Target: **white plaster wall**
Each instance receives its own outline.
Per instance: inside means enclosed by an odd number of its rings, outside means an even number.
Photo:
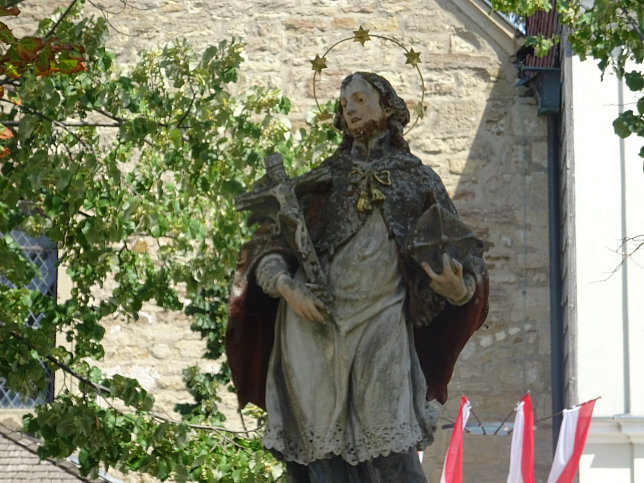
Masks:
[[[580,481],[584,483],[595,482],[630,483],[644,480],[643,439],[637,435],[644,432],[644,347],[644,249],[622,259],[621,244],[623,238],[644,235],[644,174],[638,153],[642,140],[634,137],[622,141],[613,132],[612,121],[618,115],[621,103],[627,109],[635,109],[636,98],[612,75],[607,74],[601,83],[599,71],[593,61],[579,62],[576,58],[573,62],[573,100],[575,171],[575,212],[577,261],[577,374],[579,402],[598,397],[587,444],[580,465]],[[626,248],[630,252],[635,246],[631,243]]]
[[[609,444],[598,444],[588,443],[581,458],[580,469],[584,468],[580,473],[580,478],[583,483],[631,482],[631,449],[629,443]]]

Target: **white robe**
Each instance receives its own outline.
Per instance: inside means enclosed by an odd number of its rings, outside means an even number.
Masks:
[[[263,443],[266,448],[279,452],[284,460],[302,464],[339,455],[351,465],[391,453],[402,453],[413,447],[423,448],[432,442],[438,411],[425,401],[426,385],[413,344],[413,332],[406,322],[403,308],[406,291],[398,266],[398,248],[389,234],[379,210],[375,209],[358,233],[337,250],[329,265],[328,278],[334,300],[330,305],[331,319],[324,324],[301,319],[282,299],[277,316],[274,346],[271,354],[266,387],[267,423]],[[303,279],[303,274],[298,272],[296,278]]]

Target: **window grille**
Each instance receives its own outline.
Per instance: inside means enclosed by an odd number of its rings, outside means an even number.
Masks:
[[[55,298],[57,291],[57,270],[56,266],[57,252],[55,244],[45,237],[31,238],[19,230],[12,230],[9,235],[22,247],[24,255],[40,270],[40,276],[32,279],[27,288],[41,292]],[[40,403],[50,400],[53,393],[53,378],[51,374],[49,387],[37,397],[24,400],[20,395],[10,390],[5,386],[4,379],[0,376],[0,408],[11,409],[31,408]],[[34,314],[30,312],[27,324],[35,328],[39,327],[42,314]],[[12,283],[0,274],[0,282],[13,288]],[[47,370],[43,364],[43,371]]]

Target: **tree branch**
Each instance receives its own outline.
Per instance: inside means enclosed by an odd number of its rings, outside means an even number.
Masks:
[[[262,428],[259,425],[256,429],[249,431],[235,431],[226,429],[222,427],[184,423],[156,413],[150,412],[150,415],[157,419],[179,425],[184,424],[191,428],[214,432],[219,434],[226,440],[246,451],[246,449],[224,434],[225,433],[234,435],[241,434],[249,436]],[[94,389],[100,396],[111,395],[111,392],[109,388],[94,382],[83,376],[53,356],[49,355],[45,358],[68,374]]]
[[[230,431],[220,427],[213,426],[192,424],[179,422],[168,417],[160,415],[156,413],[149,413],[156,419],[174,424],[184,424],[190,428],[213,432],[218,434],[222,439],[232,444],[240,449],[245,452],[250,454],[248,448],[241,445],[229,437],[226,433],[231,434],[238,434],[244,432],[238,432]]]
[[[120,127],[120,123],[112,123],[90,122],[58,122],[58,126],[71,127],[108,127],[112,128],[116,127]],[[0,121],[3,125],[12,127],[19,126],[20,122],[18,121]]]
[[[55,365],[65,372],[93,388],[99,395],[103,396],[106,394],[112,395],[110,389],[106,387],[96,383],[88,379],[75,371],[68,366],[57,359],[53,356],[49,355],[46,358],[47,360]]]
[[[0,79],[0,85],[7,85],[16,86],[20,85],[19,81],[15,79],[9,77],[5,75],[1,78]]]
[[[638,235],[631,237],[625,237],[622,242],[618,248],[614,250],[617,254],[621,255],[622,258],[618,265],[611,271],[605,279],[598,281],[604,282],[611,278],[615,274],[622,268],[627,259],[631,258],[635,253],[641,249],[644,249],[644,235]],[[629,251],[628,244],[633,242],[637,244],[633,249]]]
[[[125,120],[123,118],[113,115],[110,113],[101,109],[95,109],[95,111],[103,115],[104,116],[109,118],[122,124]]]
[[[190,104],[186,111],[180,119],[177,124],[177,128],[181,128],[181,125],[183,122],[187,117],[191,110],[193,105],[196,98],[196,96],[193,91],[193,96],[190,102]]]
[[[67,122],[61,123],[68,127],[108,127],[112,128],[122,126],[118,123],[96,122],[92,122],[75,121],[71,122]]]
[[[127,5],[127,3],[125,0],[121,0],[122,8],[118,11],[111,11],[107,9],[108,8],[97,4],[91,0],[88,0],[88,3],[97,9],[101,11],[104,16],[107,12],[107,14],[118,15],[124,11]]]
[[[63,123],[32,109],[28,107],[23,105],[19,105],[6,99],[0,98],[0,102],[8,103],[18,108],[23,111],[41,118],[46,120],[60,127],[64,130],[70,134],[81,144],[86,148],[93,151],[91,147],[84,142],[77,134],[72,131]]]
[[[106,393],[111,394],[110,389],[106,387],[96,383],[86,378],[72,369],[68,366],[50,354],[44,357],[50,362],[72,376],[93,388],[98,393],[102,395]],[[21,334],[12,330],[11,329],[10,334],[20,340],[25,340],[22,334]],[[4,323],[0,321],[0,327],[5,327]]]
[[[622,7],[620,9],[623,15],[623,19],[632,27],[632,31],[636,33],[642,42],[644,42],[644,34],[641,32],[640,27],[637,22],[630,14],[626,8]]]
[[[46,40],[53,35],[55,31],[62,21],[70,12],[73,7],[77,2],[79,0],[72,0],[71,2],[65,11],[43,38],[45,40]]]
[[[173,419],[167,416],[160,415],[159,413],[149,413],[155,418],[164,421],[176,424],[184,424],[191,428],[204,430],[221,433],[222,432],[235,435],[241,434],[246,435],[250,435],[260,430],[263,426],[259,426],[252,430],[237,431],[229,430],[225,428],[221,427],[206,425],[195,424],[185,423]]]

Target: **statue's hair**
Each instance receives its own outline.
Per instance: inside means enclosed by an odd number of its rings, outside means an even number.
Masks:
[[[357,76],[361,77],[377,90],[380,96],[380,104],[385,112],[392,112],[387,119],[387,126],[392,136],[392,142],[399,148],[409,151],[409,147],[403,136],[404,126],[408,124],[410,120],[410,113],[404,101],[397,94],[389,82],[383,77],[377,74],[368,72],[357,72],[346,77],[342,82],[341,89],[343,89]],[[349,133],[346,122],[343,115],[343,108],[340,102],[338,104],[333,123],[336,128],[342,131],[343,135],[343,139],[339,149],[349,149],[353,143],[354,139]]]

